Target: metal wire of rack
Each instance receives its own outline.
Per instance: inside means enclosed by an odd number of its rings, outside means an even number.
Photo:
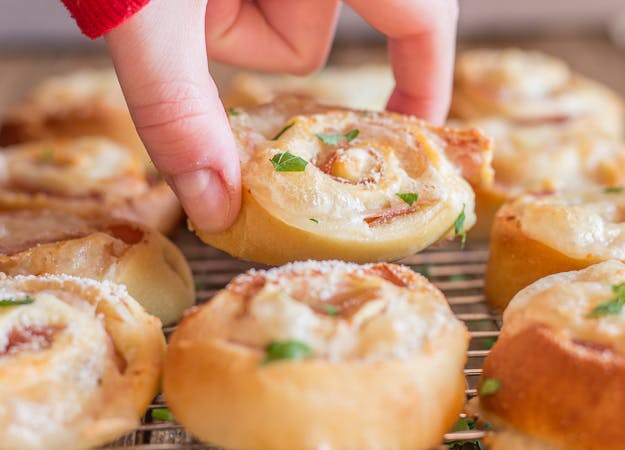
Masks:
[[[445,293],[452,310],[468,327],[471,337],[465,370],[467,400],[477,395],[477,386],[483,361],[499,332],[502,318],[488,309],[483,296],[483,279],[488,253],[487,246],[469,243],[463,251],[456,242],[429,249],[400,261],[428,278]],[[206,302],[235,276],[252,268],[263,268],[257,264],[237,260],[204,244],[186,230],[181,230],[172,238],[189,260],[194,275],[198,304]],[[141,424],[136,430],[107,446],[105,450],[219,450],[219,447],[210,446],[197,440],[175,421],[163,421],[152,418],[152,410],[167,407],[164,398],[158,394],[142,418]],[[485,433],[479,430],[448,432],[444,438],[448,446],[465,450],[479,449],[477,442]],[[167,337],[174,331],[175,326],[163,328]]]

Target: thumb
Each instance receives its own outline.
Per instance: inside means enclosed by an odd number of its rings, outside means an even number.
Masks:
[[[155,165],[177,194],[186,212],[196,228],[208,232],[222,231],[234,222],[240,207],[240,167],[235,142],[215,85],[209,73],[205,46],[204,21],[206,4],[205,0],[178,2],[161,1],[151,3],[119,27],[107,34],[106,38],[124,94],[137,129]]]

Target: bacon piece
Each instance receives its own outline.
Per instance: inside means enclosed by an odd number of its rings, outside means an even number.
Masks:
[[[410,285],[410,280],[405,279],[399,271],[394,268],[398,266],[392,266],[388,264],[384,263],[379,263],[367,269],[366,272],[376,276],[378,276],[400,287],[406,287]]]
[[[39,351],[48,349],[52,344],[54,336],[59,330],[59,328],[50,326],[27,326],[23,327],[16,327],[11,330],[8,336],[8,345],[0,352],[0,356],[14,354],[23,351]]]
[[[375,226],[387,223],[396,217],[402,216],[416,212],[416,207],[412,206],[407,208],[391,208],[384,210],[379,214],[374,215],[364,218],[364,221],[370,226]]]
[[[528,127],[544,125],[561,125],[566,123],[570,121],[573,117],[566,115],[555,115],[553,116],[534,117],[518,118],[512,119],[512,121],[515,125]]]
[[[471,184],[487,187],[492,185],[494,177],[494,171],[491,165],[492,159],[492,140],[484,135],[479,129],[469,129],[465,130],[446,127],[431,127],[431,130],[435,133],[446,143],[445,152],[446,156],[457,166],[461,169],[463,177],[468,180]]]

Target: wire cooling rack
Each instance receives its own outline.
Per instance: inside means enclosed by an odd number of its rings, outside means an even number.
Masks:
[[[471,335],[471,339],[465,371],[467,399],[474,397],[483,361],[499,332],[501,323],[500,316],[493,314],[486,306],[483,295],[483,279],[488,253],[487,246],[469,243],[463,251],[457,241],[429,249],[419,254],[406,258],[400,262],[427,277],[444,292],[455,315],[466,323]],[[194,276],[197,293],[197,304],[208,300],[235,276],[249,269],[264,267],[257,264],[237,260],[204,244],[188,231],[182,229],[172,238],[189,260]],[[138,429],[109,445],[105,449],[164,450],[218,450],[219,448],[199,442],[174,421],[153,419],[153,410],[166,407],[163,397],[159,394],[149,407]],[[481,438],[484,433],[478,430],[468,430],[447,433],[444,438],[448,448],[471,450],[480,448],[475,440]],[[175,326],[164,328],[167,337],[173,332]]]

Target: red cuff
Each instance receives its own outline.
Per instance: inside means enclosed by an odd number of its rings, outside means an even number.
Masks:
[[[69,11],[83,33],[90,38],[94,39],[101,36],[119,25],[129,18],[137,12],[151,0],[61,0]]]

